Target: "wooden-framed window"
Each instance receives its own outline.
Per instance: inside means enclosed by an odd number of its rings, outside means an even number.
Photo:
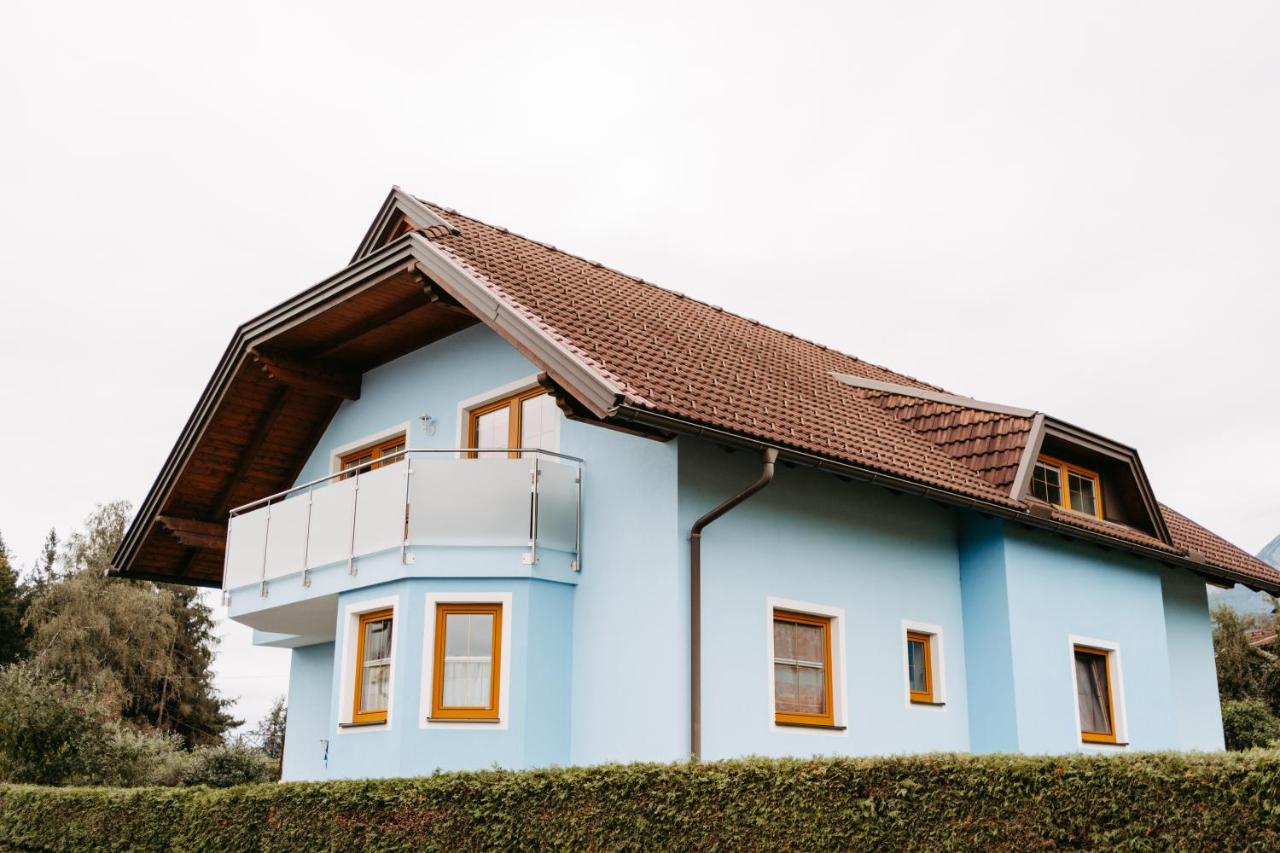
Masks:
[[[541,449],[556,452],[559,448],[559,412],[551,394],[537,386],[470,410],[468,426],[468,447],[480,450],[520,448]],[[509,453],[510,458],[517,458],[519,453]],[[471,453],[472,459],[480,454]]]
[[[774,698],[775,722],[780,724],[830,726],[834,725],[832,674],[832,618],[776,608],[773,612]]]
[[[935,698],[933,663],[933,636],[919,631],[908,631],[906,635],[907,651],[907,673],[910,701],[916,703],[934,704]]]
[[[503,605],[499,603],[440,603],[436,605],[431,718],[441,720],[497,721],[499,716],[502,623]]]
[[[1031,490],[1032,496],[1070,511],[1102,518],[1100,479],[1096,472],[1046,456],[1040,456],[1036,462],[1032,473]]]
[[[1082,741],[1090,742],[1117,743],[1117,723],[1115,713],[1112,651],[1078,644],[1073,647],[1077,699]]]
[[[381,460],[406,449],[406,437],[403,432],[382,441],[342,455],[339,462],[339,470],[348,472],[343,475],[344,479],[352,474],[363,473],[379,468],[384,464],[393,464],[404,459],[403,453],[386,462]],[[359,466],[355,471],[346,471],[355,466]]]
[[[392,645],[393,612],[390,608],[359,615],[358,621],[353,715],[352,723],[369,723],[386,722],[391,684],[390,677]]]

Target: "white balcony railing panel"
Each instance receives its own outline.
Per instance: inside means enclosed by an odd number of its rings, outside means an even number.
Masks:
[[[405,478],[409,465],[403,460],[359,475],[356,499],[354,542],[354,554],[361,555],[400,547],[404,541],[406,492]]]
[[[355,479],[348,478],[311,490],[312,505],[307,557],[307,568],[313,568],[349,559],[351,555],[351,536],[352,514],[355,507]]]
[[[269,579],[303,571],[307,533],[308,511],[308,497],[305,493],[271,504],[269,526],[266,535],[266,553],[265,578]]]
[[[577,552],[578,466],[545,462],[540,465],[538,492],[538,519],[537,536],[538,546],[564,551]]]
[[[409,545],[486,546],[528,546],[530,537],[531,477],[532,459],[482,459],[444,459],[427,462],[414,460],[415,469],[410,484]]]
[[[229,526],[224,583],[224,588],[232,588],[259,582],[262,576],[263,564],[263,551],[267,522],[267,507],[261,507],[254,511],[231,517]]]

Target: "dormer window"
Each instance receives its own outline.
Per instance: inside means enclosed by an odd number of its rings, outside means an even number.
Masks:
[[[1042,456],[1037,460],[1032,474],[1031,496],[1070,511],[1095,517],[1102,518],[1100,481],[1097,473],[1047,456]]]

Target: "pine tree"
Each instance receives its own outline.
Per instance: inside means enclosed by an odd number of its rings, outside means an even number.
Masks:
[[[26,602],[24,592],[2,536],[0,536],[0,665],[11,663],[25,656],[27,645],[27,635],[23,623]]]
[[[59,541],[55,529],[51,527],[42,546],[40,554],[32,570],[31,576],[34,587],[42,587],[53,581],[57,575],[56,565],[58,557],[58,551]]]

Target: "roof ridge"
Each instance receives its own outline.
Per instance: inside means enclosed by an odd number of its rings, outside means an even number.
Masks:
[[[556,246],[480,219],[415,195],[419,202],[447,215],[459,217],[534,244],[545,249],[621,276],[639,284],[655,288],[680,299],[687,300],[769,330],[792,339],[841,356],[884,372],[918,383],[927,389],[943,393],[949,393],[942,387],[871,361],[735,312],[723,307],[631,274]]]

